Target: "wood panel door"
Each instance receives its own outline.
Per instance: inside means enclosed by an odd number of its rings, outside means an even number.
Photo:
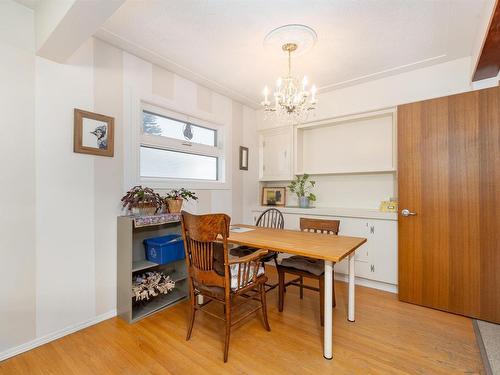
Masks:
[[[399,296],[400,300],[485,320],[500,323],[500,87],[487,89],[404,105],[398,107],[398,191],[400,206],[398,222],[399,267]],[[402,208],[409,211],[407,216],[402,215]]]

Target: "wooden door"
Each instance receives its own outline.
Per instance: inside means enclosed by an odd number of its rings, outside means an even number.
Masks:
[[[400,206],[398,222],[399,267],[399,296],[400,300],[498,323],[500,323],[500,107],[500,87],[492,88],[404,105],[398,107],[398,191]],[[400,211],[405,208],[416,215],[403,216]]]

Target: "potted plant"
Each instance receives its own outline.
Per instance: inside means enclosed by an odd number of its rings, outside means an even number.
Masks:
[[[162,204],[162,199],[159,194],[154,192],[151,188],[139,186],[135,186],[127,192],[122,198],[121,200],[123,207],[127,209],[132,212],[136,209],[140,215],[144,215],[149,216],[153,215],[161,208]]]
[[[184,200],[188,201],[190,199],[197,200],[198,198],[195,193],[184,188],[179,189],[173,189],[164,197],[164,201],[167,206],[170,213],[177,213],[181,212],[182,206]]]
[[[310,202],[316,201],[316,196],[309,191],[315,187],[315,181],[309,179],[309,174],[304,174],[302,175],[297,175],[295,179],[288,185],[288,189],[293,193],[297,195],[299,203],[299,207],[303,208],[307,208],[310,206]]]

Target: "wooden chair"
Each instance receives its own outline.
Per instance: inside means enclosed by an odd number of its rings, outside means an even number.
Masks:
[[[284,259],[278,267],[279,287],[279,311],[282,312],[284,305],[284,298],[286,287],[291,285],[300,287],[300,298],[303,299],[303,288],[320,292],[320,308],[321,326],[324,322],[324,262],[319,260],[302,256],[293,256]],[[329,220],[300,218],[300,230],[305,231],[335,235],[338,235],[340,220]],[[315,279],[319,281],[319,288],[313,287],[308,285],[304,285],[303,280],[304,277]],[[285,283],[285,277],[286,273],[295,275],[299,277],[289,282]],[[334,283],[333,285],[333,308],[336,305]]]
[[[224,362],[227,362],[231,327],[258,310],[262,310],[263,320],[265,329],[271,331],[267,317],[265,286],[267,279],[264,269],[261,264],[262,257],[267,254],[267,250],[258,250],[247,256],[229,259],[227,238],[229,234],[230,217],[224,214],[194,215],[182,211],[182,229],[185,248],[187,269],[189,274],[189,283],[191,312],[186,340],[190,339],[197,311],[202,311],[225,322]],[[232,318],[232,304],[237,296],[244,297],[247,301],[258,300],[259,304],[234,322]],[[203,308],[212,301],[222,304],[224,308],[224,316],[220,316]],[[198,304],[197,297],[201,295],[207,300],[202,304]]]
[[[269,208],[260,214],[256,221],[255,225],[261,227],[271,228],[278,229],[284,229],[284,218],[282,212],[275,208]],[[250,254],[254,252],[259,249],[244,246],[239,246],[230,250],[232,255],[239,256],[244,256]],[[274,261],[276,268],[278,267],[277,257],[278,253],[273,251],[268,251],[268,254],[262,257],[262,265],[264,266],[265,262]],[[275,288],[280,284],[272,284],[266,283],[266,292],[267,292]]]

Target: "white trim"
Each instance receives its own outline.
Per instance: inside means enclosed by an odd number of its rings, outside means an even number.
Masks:
[[[447,62],[442,60],[446,60],[447,54],[442,54],[433,57],[394,67],[365,75],[360,76],[347,80],[333,83],[318,87],[318,93],[325,93],[341,88],[360,84],[382,78],[392,76],[414,70]]]
[[[329,126],[355,120],[367,119],[387,116],[388,115],[392,115],[394,118],[397,114],[397,107],[387,107],[376,110],[359,112],[347,115],[336,116],[319,120],[296,125],[295,126],[300,129],[303,128],[317,127],[322,125]]]
[[[398,289],[397,285],[367,279],[356,276],[355,279],[355,284],[358,285],[374,289],[376,289],[396,294],[398,293]],[[348,281],[348,275],[339,272],[335,272],[335,280],[341,281],[347,283]]]
[[[0,353],[0,362],[9,358],[30,350],[65,336],[101,322],[116,316],[116,308],[105,313],[95,317],[93,319],[72,325],[60,330],[32,340],[28,342]]]

